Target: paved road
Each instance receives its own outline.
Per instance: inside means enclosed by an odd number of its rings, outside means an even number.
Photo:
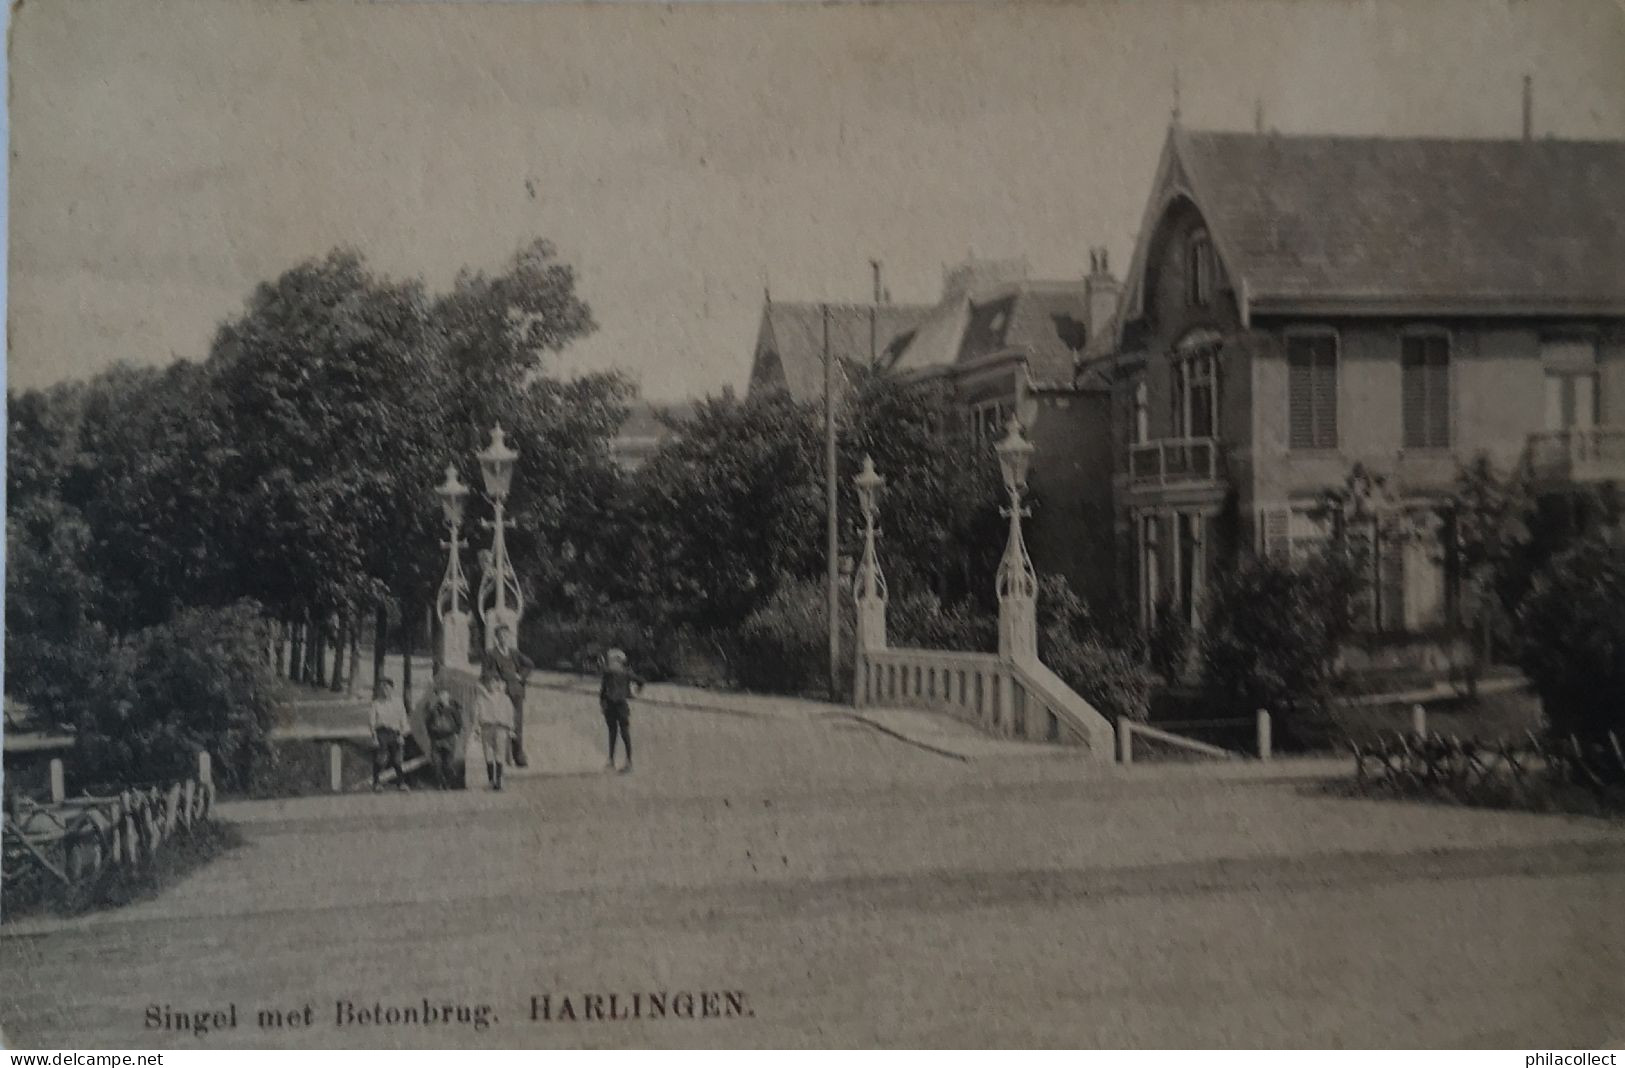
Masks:
[[[761,716],[740,705],[726,712],[646,707],[636,711],[637,773],[522,779],[506,793],[364,795],[238,808],[247,844],[150,902],[74,922],[12,925],[0,940],[0,1017],[11,1045],[798,1045],[817,1044],[1599,1046],[1625,1041],[1625,828],[1594,821],[1340,799],[1304,782],[1225,780],[1189,769],[1105,771],[1066,758],[951,760],[812,706],[774,706]],[[338,1004],[421,1009],[423,1002],[489,1007],[494,1024],[337,1026]],[[207,1034],[143,1029],[147,1010],[195,1013],[236,1004],[237,1028]],[[589,697],[555,694],[549,699],[583,733],[598,726]],[[309,1004],[313,1026],[261,1031],[257,1011],[277,1008],[299,1019]],[[577,1020],[531,1021],[532,994],[557,1017],[567,996]],[[684,992],[735,995],[694,999],[694,1019],[672,1018]],[[585,1020],[594,994],[604,1015],[630,1015],[634,992],[641,1019]],[[668,992],[666,1018],[652,1019],[648,993]]]

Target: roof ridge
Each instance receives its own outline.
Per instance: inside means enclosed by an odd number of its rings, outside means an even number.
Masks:
[[[1216,137],[1264,141],[1277,140],[1306,141],[1318,140],[1378,143],[1456,143],[1480,145],[1517,145],[1612,146],[1625,148],[1625,139],[1581,138],[1565,138],[1546,135],[1528,138],[1519,136],[1497,137],[1477,137],[1442,134],[1424,134],[1398,136],[1372,133],[1302,132],[1208,129],[1182,127],[1179,132],[1184,136],[1193,138]]]

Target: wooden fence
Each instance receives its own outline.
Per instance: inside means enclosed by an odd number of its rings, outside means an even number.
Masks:
[[[35,875],[69,888],[90,882],[115,867],[140,868],[153,863],[165,843],[210,819],[216,798],[208,753],[200,754],[197,776],[169,783],[126,788],[115,794],[61,798],[44,805],[18,795],[12,797],[0,830],[5,876],[8,881]]]
[[[1542,737],[1530,732],[1519,738],[1490,742],[1415,731],[1408,734],[1393,731],[1365,744],[1351,743],[1360,788],[1437,789],[1465,795],[1496,788],[1520,794],[1542,784],[1573,785],[1600,791],[1625,786],[1625,746],[1614,732],[1587,742],[1575,736]]]

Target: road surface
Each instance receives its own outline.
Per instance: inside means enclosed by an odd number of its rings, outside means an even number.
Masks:
[[[636,773],[520,778],[505,792],[373,794],[234,806],[246,843],[151,901],[74,921],[20,921],[0,934],[0,1019],[11,1047],[183,1046],[1062,1045],[1598,1047],[1625,1041],[1625,828],[1599,821],[1340,798],[1309,782],[1227,779],[1201,768],[1104,769],[1055,755],[952,759],[812,705],[730,700],[728,711],[635,707]],[[542,699],[586,738],[600,725],[590,696],[553,692]]]

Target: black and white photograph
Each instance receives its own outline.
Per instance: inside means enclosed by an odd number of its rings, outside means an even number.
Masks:
[[[1625,5],[1617,0],[1169,0],[605,3],[318,0],[18,0],[9,11],[0,1047],[44,1051],[704,1049],[1489,1050],[1482,1064],[1604,1066],[1625,1046]]]

